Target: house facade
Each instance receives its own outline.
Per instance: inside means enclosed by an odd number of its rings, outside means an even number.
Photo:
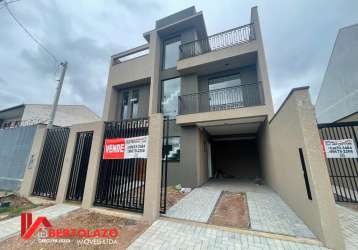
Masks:
[[[153,113],[161,113],[169,119],[168,145],[164,146],[168,156],[168,184],[180,184],[191,187],[199,186],[213,176],[224,176],[256,178],[261,176],[257,148],[257,134],[262,123],[273,116],[272,99],[257,9],[253,7],[248,24],[208,36],[202,12],[197,12],[193,6],[157,21],[154,30],[143,33],[148,44],[112,56],[111,61],[103,119],[107,121],[117,121],[145,117]],[[240,153],[232,154],[234,149],[241,148]],[[245,163],[251,168],[244,168]],[[235,166],[244,165],[239,169]]]
[[[58,204],[70,200],[79,202],[83,208],[106,207],[137,212],[143,220],[152,223],[165,211],[166,198],[165,187],[180,184],[185,187],[198,187],[212,179],[230,178],[237,187],[246,181],[263,183],[279,195],[283,200],[325,246],[334,249],[345,249],[343,241],[326,164],[323,155],[314,107],[311,102],[307,86],[292,90],[274,115],[272,99],[257,8],[251,8],[251,18],[248,23],[213,35],[207,35],[203,14],[191,7],[157,21],[153,30],[144,33],[145,44],[112,56],[111,60],[102,121],[76,125],[67,128],[51,129],[44,128],[36,134],[31,153],[33,160],[26,170],[20,193],[25,197],[33,195],[55,199]],[[113,158],[105,157],[105,153],[113,154]],[[53,151],[55,145],[56,155],[47,153]],[[146,156],[138,156],[146,150]],[[47,164],[55,159],[54,164]],[[135,144],[143,140],[143,144]]]

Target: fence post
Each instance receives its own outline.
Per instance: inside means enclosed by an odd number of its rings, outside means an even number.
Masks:
[[[87,209],[92,207],[94,202],[97,185],[97,180],[98,176],[99,168],[102,152],[103,141],[105,125],[102,121],[93,125],[93,135],[92,144],[90,152],[90,156],[88,166],[84,191],[83,195],[82,206],[83,208]]]
[[[146,176],[145,187],[144,210],[144,219],[151,224],[159,217],[160,211],[160,203],[161,181],[161,170],[162,158],[163,124],[163,116],[159,113],[150,115],[149,123],[149,149],[148,154]]]
[[[41,158],[44,144],[46,138],[47,130],[46,126],[44,125],[38,125],[37,128],[33,141],[27,164],[25,170],[22,184],[21,185],[19,192],[20,196],[27,197],[31,195],[37,175],[37,173]]]

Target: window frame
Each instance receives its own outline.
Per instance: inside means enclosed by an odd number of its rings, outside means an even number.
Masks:
[[[179,101],[178,99],[176,114],[175,116],[165,115],[163,112],[163,105],[164,89],[164,82],[167,81],[178,78],[179,80],[179,92],[178,97],[180,96],[181,92],[181,77],[179,76],[175,76],[177,77],[174,77],[166,79],[162,79],[161,82],[161,86],[160,103],[160,113],[161,113],[169,118],[169,120],[173,120],[177,119],[175,118],[178,114],[179,110],[177,109],[179,109],[178,104],[179,106]]]
[[[167,38],[163,41],[162,48],[162,59],[161,68],[162,70],[166,70],[176,68],[176,65],[172,67],[165,68],[166,48],[166,46],[172,43],[180,42],[180,43],[178,47],[178,59],[176,60],[179,60],[180,54],[179,47],[182,44],[181,39],[181,34],[176,34],[172,36]]]

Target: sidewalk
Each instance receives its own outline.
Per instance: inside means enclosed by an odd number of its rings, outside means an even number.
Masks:
[[[170,250],[177,249],[198,249],[202,250],[217,249],[226,249],[230,250],[239,249],[261,250],[268,249],[289,249],[293,250],[306,249],[328,249],[316,244],[314,239],[309,240],[311,244],[295,241],[292,236],[290,240],[283,240],[282,236],[272,237],[266,237],[232,230],[230,231],[217,228],[212,228],[201,225],[193,225],[185,223],[170,221],[159,219],[148,229],[128,248],[129,250],[150,249],[166,249]]]
[[[77,206],[70,205],[66,204],[58,204],[42,209],[33,212],[33,221],[35,221],[38,216],[46,216],[48,220],[54,219],[75,210],[79,209],[79,207]],[[7,220],[1,221],[0,222],[0,241],[4,240],[17,235],[20,233],[21,225],[21,220],[20,216],[18,216]]]

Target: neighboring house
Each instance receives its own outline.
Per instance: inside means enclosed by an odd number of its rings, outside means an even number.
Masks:
[[[339,30],[330,59],[325,73],[319,94],[316,103],[316,111],[318,123],[329,123],[341,121],[358,121],[358,37],[358,23],[341,29]]]
[[[46,124],[49,118],[52,106],[40,104],[24,104],[12,107],[0,111],[0,190],[9,190],[13,191],[18,189],[21,184],[25,168],[29,160],[29,155],[33,142],[35,134],[39,127],[44,126],[39,124]],[[74,124],[87,123],[101,120],[93,111],[82,105],[59,105],[56,114],[54,125],[59,126],[70,126]]]
[[[168,152],[168,184],[180,184],[193,187],[200,185],[214,175],[250,178],[256,178],[261,176],[256,145],[258,129],[266,119],[271,118],[273,114],[272,99],[258,17],[255,7],[252,11],[251,20],[248,24],[208,36],[202,12],[198,12],[192,7],[156,21],[155,30],[142,34],[148,43],[133,49],[112,56],[112,63],[110,69],[104,113],[104,121],[116,121],[135,118],[146,117],[151,113],[161,112],[170,119],[170,127],[168,143],[165,148]]]
[[[6,109],[0,110],[0,128],[15,127],[19,125],[29,125],[39,123],[47,123],[52,109],[52,105],[42,104],[22,104],[20,105],[14,106]],[[92,111],[87,107],[82,105],[58,105],[54,122],[54,125],[59,126],[70,126],[75,124],[86,123],[100,120],[100,118]]]

